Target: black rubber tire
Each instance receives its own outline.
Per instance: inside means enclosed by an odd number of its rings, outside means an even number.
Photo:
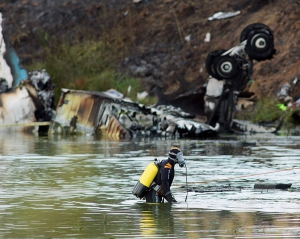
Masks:
[[[271,59],[275,53],[273,38],[269,35],[263,31],[262,30],[260,31],[254,31],[249,34],[248,37],[246,45],[245,50],[249,57],[258,61],[262,61],[264,60]]]
[[[217,79],[216,77],[216,73],[214,67],[214,63],[215,59],[222,55],[222,54],[227,51],[223,49],[219,50],[215,50],[209,53],[206,59],[205,64],[206,70],[208,73],[208,74],[212,76],[212,77]]]
[[[266,25],[262,23],[254,23],[249,25],[245,28],[244,28],[240,36],[240,42],[242,42],[248,39],[249,34],[254,31],[254,32],[259,31],[261,32],[262,31],[269,35],[270,35],[271,39],[274,39],[273,33],[271,29]]]
[[[237,75],[239,71],[239,67],[237,61],[232,57],[227,55],[225,56],[221,56],[216,59],[215,60],[213,65],[216,72],[216,76],[215,78],[220,80],[225,79],[225,80],[229,79],[233,79]]]

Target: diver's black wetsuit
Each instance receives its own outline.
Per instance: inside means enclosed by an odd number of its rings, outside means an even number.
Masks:
[[[176,202],[174,198],[172,196],[170,188],[174,179],[175,171],[174,169],[175,163],[172,159],[167,159],[159,163],[159,171],[155,179],[154,180],[157,184],[162,186],[162,191],[163,189],[164,196],[163,196],[169,203]],[[151,189],[147,192],[146,197],[146,202],[160,202],[162,201],[162,197],[156,193],[153,189]]]

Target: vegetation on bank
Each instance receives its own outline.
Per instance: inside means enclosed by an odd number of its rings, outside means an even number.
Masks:
[[[298,110],[288,107],[284,103],[280,102],[277,98],[270,98],[261,96],[254,106],[252,110],[247,111],[247,109],[237,113],[236,117],[241,120],[249,120],[254,123],[262,125],[268,125],[277,126],[282,119],[283,121],[283,127],[286,129],[294,128],[295,124],[297,124],[299,120],[300,115]]]
[[[44,35],[42,44],[46,57],[42,60],[36,60],[25,68],[29,71],[39,69],[46,69],[52,80],[55,85],[56,102],[58,100],[61,93],[61,88],[65,88],[78,90],[101,91],[105,91],[110,89],[114,89],[120,92],[134,101],[138,101],[136,93],[144,91],[143,85],[139,78],[133,78],[125,74],[121,74],[116,71],[114,66],[119,59],[120,53],[117,48],[101,41],[92,40],[88,40],[81,42],[75,42],[71,43],[66,41],[62,42],[56,39],[49,39]],[[157,97],[148,97],[138,102],[147,105],[157,103]]]

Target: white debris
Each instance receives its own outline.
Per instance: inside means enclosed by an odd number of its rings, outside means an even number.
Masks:
[[[299,80],[296,76],[294,80],[293,79],[293,83],[295,86],[298,82]]]
[[[238,11],[234,12],[218,12],[216,13],[212,16],[208,18],[209,21],[216,20],[218,20],[232,17],[240,14],[241,12],[242,11]]]
[[[7,82],[8,88],[11,88],[13,83],[13,77],[11,73],[11,70],[6,61],[4,58],[4,55],[6,51],[7,51],[5,42],[3,36],[2,31],[2,15],[0,12],[0,78],[4,79]]]
[[[184,37],[185,41],[190,42],[191,38],[191,35],[186,36],[185,39]]]
[[[221,81],[216,79],[212,77],[210,79],[209,77],[208,83],[206,89],[206,96],[214,97],[218,97],[222,94],[224,83],[224,81]]]
[[[130,86],[132,85],[130,85],[127,90],[127,97],[129,95],[132,87]]]
[[[37,71],[37,70],[30,72],[30,78],[31,82],[37,90],[43,90],[39,88],[42,87],[44,87],[50,79],[50,75],[47,73],[45,69],[42,69],[42,71]]]
[[[138,92],[137,95],[137,99],[140,100],[141,100],[148,96],[148,94],[145,90],[144,92]]]
[[[111,89],[105,92],[105,93],[110,96],[117,99],[123,99],[124,97],[124,95],[116,90],[115,89]]]
[[[280,99],[284,99],[289,96],[291,86],[288,82],[286,83],[281,87],[277,93],[277,97]]]
[[[204,42],[210,42],[211,36],[212,35],[208,32],[207,34],[206,32],[206,38],[205,36]]]

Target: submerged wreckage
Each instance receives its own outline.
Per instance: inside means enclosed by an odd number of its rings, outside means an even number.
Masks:
[[[178,108],[163,105],[152,107],[139,104],[126,98],[119,92],[112,90],[105,92],[83,91],[68,89],[62,89],[62,93],[55,112],[54,107],[54,85],[51,81],[51,77],[45,70],[28,72],[20,66],[18,57],[7,37],[4,36],[2,29],[2,16],[0,12],[0,131],[44,131],[49,134],[71,134],[78,133],[118,139],[125,139],[139,137],[168,137],[191,138],[203,138],[214,137],[228,129],[234,132],[276,132],[272,130],[268,130],[248,123],[234,120],[233,115],[237,97],[236,92],[241,90],[252,69],[250,63],[250,68],[245,68],[247,61],[240,55],[247,47],[246,36],[243,37],[242,45],[229,51],[218,51],[210,54],[206,63],[208,72],[219,81],[225,78],[225,83],[222,87],[220,95],[214,98],[210,97],[208,89],[206,97],[207,116],[210,116],[207,123],[199,121],[191,115]],[[268,31],[255,29],[259,34],[255,39],[259,47],[264,40],[269,43]],[[273,45],[267,47],[269,54],[264,58],[269,59],[273,54]],[[244,35],[253,35],[247,27],[248,31]],[[209,111],[211,104],[215,104],[215,100],[219,100]],[[232,80],[238,78],[237,82]]]
[[[105,136],[119,139],[137,137],[175,137],[204,138],[216,136],[218,131],[214,128],[204,123],[198,122],[193,119],[193,115],[188,114],[181,110],[170,106],[165,106],[149,107],[133,102],[129,99],[123,98],[123,95],[118,92],[112,90],[107,92],[102,92],[82,91],[63,89],[62,95],[59,101],[57,108],[56,115],[51,124],[49,130],[50,133],[72,133],[77,132]]]

